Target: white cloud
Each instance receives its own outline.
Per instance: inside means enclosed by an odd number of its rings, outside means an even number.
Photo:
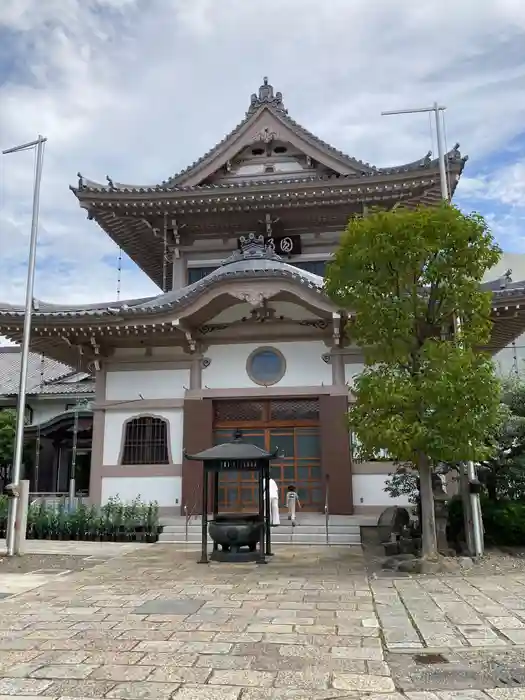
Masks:
[[[266,74],[283,96],[292,117],[323,138],[356,157],[382,165],[412,161],[432,147],[429,123],[426,115],[380,118],[381,110],[427,105],[438,99],[447,106],[447,145],[457,140],[471,157],[461,189],[463,203],[491,196],[489,211],[496,211],[495,228],[520,251],[524,154],[515,150],[506,181],[477,175],[477,163],[509,145],[525,124],[523,41],[525,6],[520,0],[406,0],[402,3],[373,0],[119,0],[1,0],[0,11],[0,50],[0,145],[4,148],[33,139],[40,132],[48,137],[42,193],[41,232],[35,295],[54,301],[100,300],[115,297],[117,247],[83,214],[68,188],[78,170],[88,177],[104,181],[106,173],[123,182],[152,183],[163,180],[207,151],[243,117],[251,95]],[[15,154],[0,163],[0,299],[22,302],[31,204],[32,154]],[[138,269],[126,267],[122,279],[123,297],[155,292],[155,288]]]

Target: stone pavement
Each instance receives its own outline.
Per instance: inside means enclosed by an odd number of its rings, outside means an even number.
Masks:
[[[136,548],[83,572],[54,576],[36,589],[0,600],[0,700],[10,697],[153,699],[158,700],[328,700],[358,698],[377,700],[525,699],[525,685],[512,687],[517,672],[512,666],[523,666],[523,649],[514,632],[525,627],[520,598],[525,582],[520,577],[375,579],[369,583],[361,554],[346,548],[282,547],[268,566],[215,564],[200,567],[195,552],[181,551],[169,544]],[[493,639],[489,633],[494,633],[499,643],[514,654],[507,679],[491,671],[503,662],[495,657],[473,676],[470,670],[480,663],[480,640]],[[466,649],[471,657],[452,657]],[[487,680],[483,686],[471,680],[477,677]]]

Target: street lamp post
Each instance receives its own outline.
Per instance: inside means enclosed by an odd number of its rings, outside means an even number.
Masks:
[[[476,556],[482,556],[484,551],[484,540],[481,509],[479,494],[470,492],[470,483],[476,479],[476,470],[473,461],[469,460],[466,464],[466,473],[462,473],[462,482],[463,500],[465,512],[466,535],[469,551]],[[447,108],[435,102],[432,107],[410,109],[382,112],[382,116],[419,113],[433,113],[435,118],[436,135],[440,176],[441,197],[448,202],[450,198],[446,169],[445,154],[441,124],[441,114]],[[462,322],[458,315],[454,313],[454,333],[461,343]]]
[[[19,487],[21,471],[23,452],[26,395],[28,363],[33,305],[33,296],[38,228],[40,189],[43,164],[44,146],[47,139],[40,135],[36,140],[3,151],[2,155],[28,150],[36,147],[36,163],[33,196],[32,217],[26,287],[25,309],[18,397],[17,398],[17,407],[15,451],[11,480],[15,487]],[[6,536],[7,556],[14,556],[15,531],[18,505],[18,488],[15,488],[8,519]]]

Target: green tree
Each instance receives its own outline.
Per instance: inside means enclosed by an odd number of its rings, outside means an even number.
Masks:
[[[365,369],[355,382],[354,401],[349,412],[350,427],[357,435],[362,453],[371,455],[384,448],[395,461],[413,466],[419,472],[422,506],[422,547],[425,558],[437,558],[437,547],[431,477],[433,467],[439,463],[486,459],[492,451],[487,436],[500,422],[500,390],[491,358],[475,349],[486,344],[490,336],[490,294],[481,291],[480,284],[486,271],[497,262],[501,254],[482,217],[477,214],[465,215],[454,206],[444,202],[437,207],[420,207],[414,210],[377,211],[363,218],[351,220],[327,273],[326,292],[339,307],[347,309],[351,317],[347,332],[352,341],[362,348],[365,358]],[[454,317],[462,320],[461,343],[453,331]]]
[[[480,463],[481,471],[480,478],[484,483],[489,500],[494,502],[502,500],[525,500],[525,383],[517,379],[505,382],[501,398],[503,419],[493,439],[495,447],[492,455]]]
[[[12,465],[14,457],[16,426],[16,411],[9,409],[0,409],[0,476],[5,479]]]

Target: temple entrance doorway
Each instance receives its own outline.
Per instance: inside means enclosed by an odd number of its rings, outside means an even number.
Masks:
[[[278,449],[278,458],[271,463],[272,475],[279,487],[279,502],[281,509],[285,505],[287,487],[292,484],[296,486],[303,511],[319,512],[323,510],[325,495],[321,464],[320,446],[319,403],[317,399],[278,399],[265,401],[217,401],[214,407],[214,444],[231,441],[236,430],[240,430],[244,440],[272,452]],[[224,511],[253,511],[258,509],[258,487],[255,475],[239,473],[222,474],[219,492],[220,509]]]

